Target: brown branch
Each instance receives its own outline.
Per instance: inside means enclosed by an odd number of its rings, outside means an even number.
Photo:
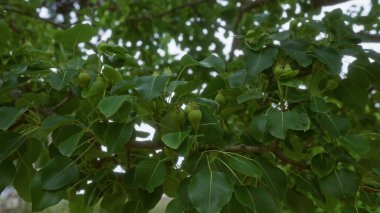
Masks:
[[[276,2],[272,0],[263,0],[261,1],[257,1],[251,2],[241,6],[239,10],[232,28],[232,31],[235,35],[238,34],[238,28],[242,19],[243,15],[247,12],[249,12],[255,9],[272,2]],[[234,50],[237,48],[238,44],[237,39],[233,38],[233,42],[232,43],[230,52],[228,60],[231,60],[233,57]]]
[[[319,8],[324,6],[328,6],[335,5],[341,3],[343,3],[348,1],[350,0],[311,0],[311,3],[314,8]]]
[[[309,169],[311,168],[307,165],[303,163],[294,160],[287,157],[280,151],[278,147],[253,146],[249,146],[245,145],[241,144],[243,145],[239,145],[225,146],[224,151],[232,152],[237,153],[261,154],[268,152],[272,152],[281,162],[285,164],[289,164],[296,167],[300,169]],[[158,149],[163,148],[164,145],[161,143],[153,141],[132,141],[127,145],[129,150],[132,148],[143,149]],[[213,148],[208,148],[205,150],[213,150]]]
[[[363,185],[361,186],[360,187],[360,191],[362,191],[370,193],[380,193],[380,189],[375,188]]]
[[[367,32],[362,31],[357,34],[360,35],[364,37],[363,42],[370,42],[379,43],[380,41],[380,35],[376,34],[370,34]]]
[[[2,5],[2,9],[3,9],[7,12],[16,13],[23,16],[32,18],[49,24],[62,29],[67,28],[68,26],[58,23],[55,22],[51,20],[42,18],[37,14],[30,13],[19,9],[17,7],[8,5]]]
[[[154,14],[147,16],[136,17],[128,18],[127,21],[135,21],[150,20],[155,18],[159,18],[164,16],[169,15],[178,11],[186,8],[195,6],[202,3],[214,1],[215,0],[199,0],[195,1],[191,1],[172,8],[166,11],[160,13]]]

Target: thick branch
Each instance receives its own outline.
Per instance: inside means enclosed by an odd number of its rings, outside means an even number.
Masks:
[[[19,9],[13,6],[6,5],[2,5],[3,9],[7,11],[7,12],[16,13],[20,15],[32,18],[49,24],[59,28],[66,28],[68,27],[59,23],[57,23],[51,20],[42,18],[36,14],[30,13]]]
[[[184,9],[195,6],[202,3],[214,1],[212,0],[199,0],[195,1],[191,1],[172,8],[166,11],[160,13],[154,14],[147,16],[136,17],[128,18],[128,21],[135,21],[150,20],[155,18],[159,18],[164,16],[169,15],[176,12],[181,10]]]

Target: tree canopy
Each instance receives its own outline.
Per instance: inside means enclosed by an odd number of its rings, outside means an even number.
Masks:
[[[105,0],[1,0],[0,8],[0,192],[8,186],[13,186],[21,198],[32,203],[32,211],[40,211],[67,199],[71,212],[91,212],[93,206],[99,203],[104,212],[147,212],[153,208],[164,194],[172,199],[165,212],[197,212],[204,213],[260,212],[378,212],[380,204],[380,95],[380,53],[361,47],[361,42],[379,42],[379,23],[380,7],[378,1],[372,0],[368,8],[353,8],[347,13],[337,9],[324,14],[321,20],[315,18],[324,6],[347,2],[343,0],[283,0],[279,1],[267,0],[193,0],[143,0],[139,1]],[[227,48],[224,39],[233,36],[232,48]],[[153,129],[150,133],[140,129],[139,125],[148,125]],[[350,57],[352,61],[345,69],[341,60]],[[175,49],[185,51],[185,55],[176,55]]]

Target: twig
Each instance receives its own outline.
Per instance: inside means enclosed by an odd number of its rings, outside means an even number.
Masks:
[[[159,18],[164,16],[169,15],[183,9],[190,7],[196,6],[196,5],[210,1],[210,2],[214,0],[198,0],[196,1],[191,1],[172,8],[166,11],[160,13],[154,14],[147,16],[136,17],[128,18],[127,21],[135,21],[150,20],[154,18]]]
[[[36,14],[31,13],[24,11],[21,10],[13,6],[7,5],[2,5],[1,7],[8,12],[10,12],[17,13],[17,14],[32,18],[37,20],[42,21],[49,24],[62,29],[67,28],[68,26],[58,23],[55,22],[51,20],[42,18]]]
[[[380,35],[376,34],[370,34],[367,32],[362,31],[357,34],[360,35],[364,37],[368,38],[368,40],[364,40],[363,38],[363,42],[372,42],[376,43],[380,42]]]
[[[261,1],[255,1],[242,6],[239,10],[235,20],[234,24],[232,28],[232,31],[235,35],[238,34],[238,28],[242,19],[242,18],[245,13],[262,6],[275,1],[271,0],[263,0]],[[228,60],[232,61],[234,50],[237,48],[238,44],[237,39],[233,38],[233,39],[229,56]]]

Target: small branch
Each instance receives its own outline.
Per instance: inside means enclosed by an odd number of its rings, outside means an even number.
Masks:
[[[15,13],[16,13],[20,15],[32,18],[49,24],[62,29],[67,28],[67,26],[60,24],[48,19],[44,19],[38,16],[38,14],[28,13],[30,12],[23,11],[13,6],[6,5],[2,5],[1,7],[8,12]]]
[[[134,148],[147,149],[158,149],[163,147],[163,145],[157,141],[139,141],[133,140],[135,141],[131,141],[128,145]]]
[[[271,152],[277,157],[277,158],[283,162],[283,163],[292,165],[301,169],[310,169],[310,166],[300,162],[296,161],[285,156],[280,150],[276,149]]]
[[[183,9],[190,7],[196,6],[196,5],[210,1],[214,1],[212,0],[199,0],[195,1],[191,1],[172,8],[166,11],[160,13],[149,15],[151,16],[145,16],[130,18],[126,19],[129,21],[135,21],[150,20],[155,18],[159,18],[164,16],[169,15]]]
[[[236,17],[234,24],[232,28],[232,32],[236,35],[238,33],[238,29],[241,21],[244,14],[262,6],[275,1],[271,0],[263,0],[261,1],[257,1],[251,2],[247,4],[241,6]],[[233,38],[233,41],[231,47],[230,53],[228,59],[229,60],[231,61],[233,57],[234,52],[235,48],[236,50],[238,45],[237,39]]]
[[[362,185],[361,187],[360,185],[360,190],[365,192],[372,193],[380,193],[380,189],[374,188],[368,186]]]
[[[380,41],[380,35],[376,34],[370,34],[367,32],[362,31],[357,34],[360,35],[366,38],[368,38],[368,40],[363,40],[363,42],[370,42],[379,43]]]
[[[311,3],[313,7],[318,8],[325,6],[335,5],[341,3],[343,3],[348,1],[350,0],[312,0]]]
[[[261,154],[270,151],[270,149],[268,147],[256,146],[237,145],[236,145],[234,146],[229,146],[225,147],[224,151],[226,151],[238,153],[246,153],[257,154]]]
[[[282,162],[286,164],[290,164],[301,169],[309,169],[311,168],[307,165],[289,158],[284,155],[278,148],[274,147],[274,148],[271,147],[257,146],[237,145],[234,145],[230,146],[225,146],[224,151],[232,152],[236,153],[257,154],[262,154],[267,152],[271,152]],[[129,149],[133,148],[144,149],[158,149],[163,148],[163,144],[158,142],[150,141],[131,141],[128,145]],[[210,149],[206,149],[208,150],[212,150],[212,148]]]

